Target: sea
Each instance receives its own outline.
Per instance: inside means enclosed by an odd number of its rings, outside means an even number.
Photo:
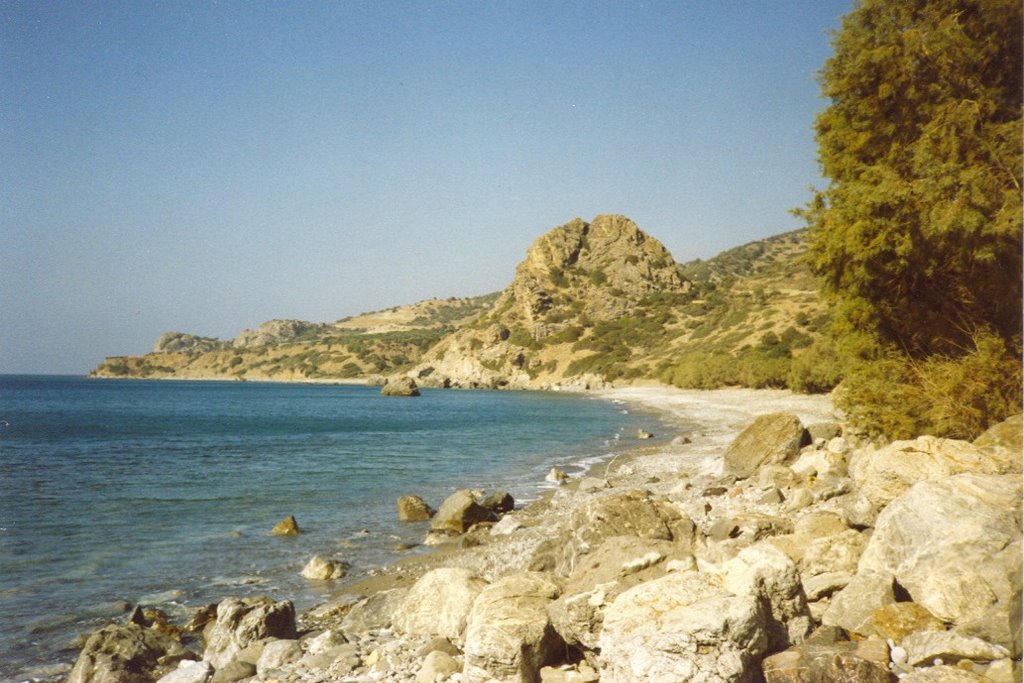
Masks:
[[[456,489],[508,490],[520,505],[541,495],[552,466],[577,475],[635,444],[637,429],[664,434],[659,416],[584,395],[551,392],[424,390],[420,398],[383,397],[375,387],[325,384],[94,379],[72,376],[0,376],[0,681],[50,679],[68,673],[83,635],[124,616],[127,604],[162,608],[174,619],[184,620],[197,608],[228,596],[261,595],[293,600],[300,611],[332,597],[344,583],[308,581],[298,574],[314,553],[351,562],[353,571],[342,582],[355,580],[411,553],[430,552],[420,544],[430,523],[399,523],[395,499],[404,494],[418,494],[435,508]],[[269,530],[286,515],[294,515],[304,533],[294,538],[272,537]]]

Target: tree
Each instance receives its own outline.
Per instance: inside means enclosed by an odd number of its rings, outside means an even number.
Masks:
[[[834,54],[819,73],[822,90],[832,103],[815,120],[821,167],[830,184],[802,212],[811,227],[811,259],[835,299],[841,331],[867,333],[913,358],[967,353],[978,332],[995,333],[1018,359],[1021,326],[1022,218],[1021,98],[1022,94],[1021,0],[863,0],[843,20],[841,29],[833,35]]]

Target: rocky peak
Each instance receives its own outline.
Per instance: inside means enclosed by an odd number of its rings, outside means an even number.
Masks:
[[[685,291],[689,286],[679,274],[674,258],[660,242],[644,233],[628,218],[618,215],[599,215],[589,223],[577,218],[544,234],[531,245],[523,262],[517,267],[514,281],[503,293],[495,308],[514,305],[526,323],[538,323],[558,306],[575,305],[593,319],[607,319],[622,314],[651,293]]]
[[[327,326],[294,319],[281,320],[277,319],[263,323],[256,328],[243,330],[233,341],[234,347],[257,347],[289,341],[325,330]]]

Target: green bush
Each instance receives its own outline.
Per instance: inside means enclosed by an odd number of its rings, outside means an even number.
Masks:
[[[989,331],[975,333],[971,350],[959,357],[933,355],[918,362],[895,348],[877,348],[873,357],[860,357],[854,361],[837,392],[837,406],[847,413],[851,421],[870,435],[894,439],[910,438],[924,433],[947,438],[973,439],[988,427],[1021,410],[1021,365],[1016,355],[997,335]]]
[[[792,359],[787,377],[787,384],[790,389],[804,393],[827,393],[838,385],[842,378],[842,363],[834,342],[828,338],[821,338],[804,351]]]

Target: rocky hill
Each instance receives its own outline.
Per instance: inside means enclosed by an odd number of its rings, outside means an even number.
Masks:
[[[500,293],[468,299],[430,300],[324,324],[293,320],[271,320],[229,342],[179,333],[162,334],[152,354],[109,358],[91,374],[104,377],[159,377],[306,380],[344,380],[406,373],[422,385],[439,387],[582,388],[649,380],[701,388],[726,385],[784,386],[790,363],[819,336],[829,317],[817,296],[816,284],[801,256],[805,252],[804,232],[788,233],[732,249],[710,260],[677,264],[666,248],[624,216],[600,215],[588,222],[577,218],[542,235],[529,247],[510,284]]]
[[[623,216],[598,216],[590,223],[576,219],[545,234],[530,247],[511,284],[501,294],[493,308],[428,351],[411,373],[422,384],[435,386],[545,388],[598,386],[647,379],[697,387],[743,384],[750,386],[782,386],[791,360],[819,336],[828,319],[813,278],[801,257],[805,250],[804,232],[789,233],[732,249],[711,260],[677,265],[664,246]],[[716,371],[727,366],[732,374]]]

